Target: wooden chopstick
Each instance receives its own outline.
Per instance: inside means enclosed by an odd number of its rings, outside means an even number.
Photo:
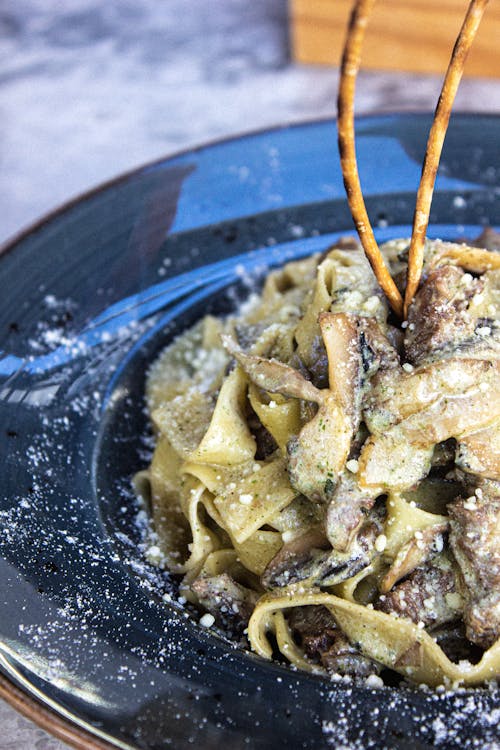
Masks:
[[[489,0],[471,0],[463,24],[456,41],[436,109],[427,144],[420,184],[418,189],[408,261],[407,280],[404,304],[404,316],[407,317],[408,309],[418,288],[423,266],[425,241],[436,176],[445,137],[455,96],[462,76],[466,59],[474,39],[487,4]]]
[[[375,239],[366,208],[362,193],[357,165],[355,146],[354,109],[356,79],[360,64],[361,52],[365,31],[375,0],[356,0],[352,10],[342,58],[337,106],[338,134],[338,143],[342,173],[350,210],[363,248],[376,277],[390,304],[398,316],[403,317],[403,299],[392,278]]]

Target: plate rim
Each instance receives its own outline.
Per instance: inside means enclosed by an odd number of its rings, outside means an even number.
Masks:
[[[330,115],[314,117],[267,126],[206,140],[197,145],[185,147],[144,162],[80,192],[29,222],[0,243],[0,259],[28,237],[51,221],[80,203],[124,182],[145,170],[154,168],[166,162],[208,149],[247,138],[256,137],[270,133],[329,123],[336,124],[338,117]],[[401,119],[432,118],[435,113],[431,110],[417,109],[404,111],[392,110],[382,112],[365,113],[355,117],[355,123],[371,120],[382,120],[396,117]],[[476,117],[500,121],[500,113],[461,110],[452,113],[450,122],[457,118]],[[337,145],[332,141],[332,146]]]
[[[89,726],[83,726],[74,719],[66,717],[34,696],[26,689],[20,687],[2,671],[0,671],[0,699],[22,716],[53,736],[78,750],[116,750],[117,744],[110,738],[106,740],[96,735],[95,731]]]

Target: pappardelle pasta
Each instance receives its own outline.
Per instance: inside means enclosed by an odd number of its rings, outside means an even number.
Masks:
[[[147,400],[157,442],[150,468],[137,477],[149,485],[156,546],[161,550],[160,564],[181,577],[181,593],[221,626],[247,639],[252,649],[267,659],[279,655],[299,669],[364,679],[372,675],[398,673],[411,681],[431,685],[479,685],[495,679],[500,671],[500,394],[497,386],[500,369],[500,254],[489,250],[438,241],[426,241],[423,279],[404,324],[397,323],[358,242],[348,237],[321,255],[292,262],[267,276],[261,294],[252,296],[240,312],[223,320],[208,316],[168,346],[149,370]],[[381,249],[394,280],[403,288],[409,242],[389,242]]]

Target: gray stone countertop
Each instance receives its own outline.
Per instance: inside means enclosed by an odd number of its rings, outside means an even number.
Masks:
[[[338,73],[333,69],[293,65],[289,58],[286,0],[154,0],[3,0],[0,12],[0,241],[4,240],[47,211],[92,186],[144,162],[202,142],[276,124],[334,115]],[[358,113],[434,109],[440,89],[440,77],[374,72],[360,74],[356,106]],[[0,750],[60,750],[65,746],[25,720],[4,704],[0,704]],[[464,79],[457,98],[456,110],[500,113],[500,80]]]

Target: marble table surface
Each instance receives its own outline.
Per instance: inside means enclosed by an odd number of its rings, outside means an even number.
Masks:
[[[338,73],[333,69],[293,65],[290,61],[286,0],[162,0],[3,0],[0,10],[0,242],[70,197],[141,163],[208,140],[273,125],[334,115]],[[366,72],[359,77],[357,113],[434,109],[441,81],[435,76]],[[0,750],[61,750],[64,746],[0,702]],[[455,105],[456,110],[500,113],[500,80],[464,79]]]

